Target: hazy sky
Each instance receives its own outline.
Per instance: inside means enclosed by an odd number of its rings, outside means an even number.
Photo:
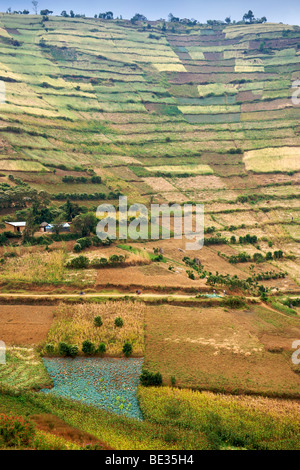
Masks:
[[[151,20],[162,18],[166,18],[171,11],[174,16],[193,18],[205,23],[207,19],[224,19],[228,16],[236,20],[240,20],[245,12],[251,9],[256,17],[266,16],[269,22],[281,22],[295,25],[300,23],[300,0],[251,0],[247,2],[236,0],[213,0],[209,1],[193,0],[152,0],[147,2],[143,2],[135,0],[129,0],[125,2],[120,0],[87,0],[84,2],[77,0],[39,0],[38,10],[47,8],[54,11],[55,14],[60,14],[62,10],[68,10],[73,9],[75,13],[84,13],[91,18],[96,13],[110,10],[117,16],[121,15],[125,18],[131,18],[136,12],[141,13]],[[0,11],[6,11],[9,6],[14,10],[20,10],[27,9],[33,12],[32,5],[30,0],[0,0]]]

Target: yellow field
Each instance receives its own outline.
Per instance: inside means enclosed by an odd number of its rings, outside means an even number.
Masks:
[[[239,105],[219,106],[215,106],[211,105],[213,106],[178,106],[178,107],[183,114],[214,114],[239,113],[241,109]]]
[[[206,174],[213,174],[213,171],[209,165],[196,165],[194,166],[188,165],[184,166],[156,166],[146,167],[147,170],[151,172],[162,172],[178,174],[181,173],[185,173]]]
[[[161,64],[155,63],[153,64],[156,69],[161,72],[166,71],[183,72],[187,72],[183,64],[177,63]],[[156,59],[157,61],[157,58]]]
[[[200,60],[204,59],[204,53],[201,51],[189,51],[189,53],[192,58],[192,59],[196,60]]]
[[[29,171],[31,172],[50,171],[41,164],[37,162],[20,160],[0,160],[0,168],[1,170],[12,171]]]
[[[85,304],[73,306],[63,304],[58,307],[55,313],[55,319],[47,337],[47,342],[57,346],[59,342],[68,342],[72,344],[77,344],[80,349],[83,341],[89,339],[98,347],[101,342],[105,342],[107,355],[118,355],[122,354],[122,348],[125,341],[130,341],[133,345],[133,355],[143,355],[144,349],[144,317],[147,307],[141,303],[136,304],[124,301],[121,302],[108,302],[104,304]],[[99,315],[104,323],[99,327],[94,326],[94,318]],[[116,317],[121,317],[124,323],[122,327],[115,327],[114,322]]]
[[[253,34],[257,34],[269,32],[273,32],[285,30],[294,30],[293,26],[280,24],[275,24],[269,23],[267,24],[259,24],[247,25],[247,27],[244,25],[232,25],[225,28],[224,31],[226,35],[226,38],[231,39],[244,35]]]
[[[248,171],[250,170],[258,172],[265,172],[267,173],[277,171],[300,171],[300,147],[282,147],[280,148],[271,148],[255,150],[245,152],[244,157],[245,166]]]

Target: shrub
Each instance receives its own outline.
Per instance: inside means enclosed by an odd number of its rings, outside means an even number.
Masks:
[[[84,256],[80,256],[76,258],[74,258],[67,263],[67,267],[69,268],[80,269],[84,269],[88,267],[89,265],[89,258],[88,258]]]
[[[78,355],[79,349],[77,345],[72,345],[65,342],[60,342],[58,348],[60,356],[61,355],[65,357],[69,356],[70,357],[75,357]]]
[[[190,270],[185,271],[187,272],[189,280],[190,279],[195,280],[195,276],[193,272]]]
[[[64,342],[60,342],[58,346],[58,350],[60,355],[64,356],[68,356],[69,349],[69,345],[68,344]]]
[[[46,353],[51,354],[53,354],[55,349],[54,345],[50,343],[51,344],[47,344],[46,343],[45,348]]]
[[[82,352],[87,355],[91,355],[94,354],[96,349],[94,343],[88,340],[85,340],[82,344]]]
[[[94,319],[94,326],[97,327],[101,327],[103,323],[101,317],[99,316],[95,316]]]
[[[264,260],[264,258],[262,254],[260,253],[255,253],[253,256],[253,261],[255,261],[257,263],[263,262]]]
[[[0,414],[0,435],[5,444],[9,447],[16,446],[16,447],[25,446],[30,446],[35,435],[35,430],[33,424],[28,420],[22,417],[16,416],[8,416],[4,414]]]
[[[123,346],[123,347],[122,351],[125,356],[128,357],[131,355],[133,350],[132,345],[129,341],[126,341]]]
[[[116,317],[114,323],[116,327],[122,327],[124,323],[122,318],[120,317]]]
[[[222,301],[222,305],[230,308],[235,309],[244,308],[246,305],[245,299],[243,298],[232,296],[228,296],[230,297],[225,297]]]
[[[140,377],[140,381],[141,385],[146,386],[158,386],[162,384],[162,377],[160,373],[159,372],[155,373],[152,373],[147,370],[144,369]]]
[[[92,241],[90,237],[82,237],[84,238],[77,239],[76,242],[80,245],[82,249],[90,247],[92,245]]]
[[[82,248],[80,244],[78,243],[77,242],[74,246],[74,249],[73,247],[74,252],[78,253],[83,250],[82,249]]]
[[[92,242],[93,246],[100,246],[102,245],[102,241],[97,235],[93,235],[95,236],[92,236]]]
[[[104,354],[106,352],[106,348],[105,343],[103,343],[103,342],[99,344],[98,351],[99,354]]]
[[[76,357],[78,355],[79,351],[79,349],[77,345],[69,345],[69,349],[68,354],[70,357]]]

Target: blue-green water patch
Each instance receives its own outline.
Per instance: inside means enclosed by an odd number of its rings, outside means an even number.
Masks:
[[[44,389],[40,392],[53,394],[61,397],[75,400],[85,404],[96,406],[106,410],[138,419],[142,420],[142,415],[138,404],[137,395],[137,389],[142,368],[143,363],[143,359],[139,358],[78,358],[43,358],[43,361],[53,381],[54,385],[53,389]]]

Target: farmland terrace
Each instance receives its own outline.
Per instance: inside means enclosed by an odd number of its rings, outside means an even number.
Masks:
[[[7,343],[7,364],[0,369],[0,412],[31,418],[36,427],[35,448],[172,449],[292,449],[299,448],[299,365],[292,362],[293,342],[299,339],[299,257],[300,109],[295,82],[300,79],[300,27],[281,24],[194,25],[116,20],[29,15],[0,14],[0,84],[5,84],[5,100],[0,105],[0,339]],[[116,206],[120,194],[128,196],[128,203],[203,203],[205,207],[205,243],[201,251],[185,251],[184,240],[137,240],[100,242],[92,229],[86,234],[75,221],[86,215],[94,217],[98,205],[106,199]],[[29,224],[71,222],[71,233],[26,233]],[[59,364],[76,383],[76,364],[81,375],[74,402]],[[8,233],[4,221],[26,221],[27,225],[23,235]],[[126,374],[134,377],[131,386],[134,397],[121,398]],[[101,401],[114,380],[115,392],[103,408]],[[159,375],[163,387],[146,387],[148,379]],[[82,390],[89,390],[91,370],[95,395],[79,396]],[[138,386],[141,365],[147,368],[145,381]],[[127,373],[125,363],[133,366]]]
[[[127,194],[129,202],[185,203],[189,201],[205,204],[205,225],[229,240],[227,246],[209,247],[203,253],[204,259],[210,261],[209,271],[230,272],[248,277],[250,262],[233,267],[227,261],[244,252],[251,257],[258,249],[265,258],[267,253],[282,250],[284,255],[279,264],[270,258],[267,266],[259,265],[265,273],[273,263],[276,272],[286,272],[290,278],[282,283],[289,289],[297,289],[299,245],[299,179],[300,165],[299,126],[299,106],[292,101],[294,81],[300,78],[299,27],[279,24],[212,26],[168,26],[164,32],[161,22],[132,24],[128,21],[51,17],[46,22],[39,16],[1,14],[0,19],[0,78],[6,86],[6,102],[0,105],[0,171],[2,220],[25,202],[27,194],[20,189],[20,182],[27,188],[48,193],[54,206],[66,201],[68,197],[75,201],[83,201],[92,211],[103,198],[115,201],[119,194]],[[257,244],[237,244],[233,241],[248,234],[257,237]],[[88,173],[91,168],[101,178],[91,185]],[[136,285],[135,273],[130,274],[132,285]],[[104,285],[100,275],[98,285]]]

